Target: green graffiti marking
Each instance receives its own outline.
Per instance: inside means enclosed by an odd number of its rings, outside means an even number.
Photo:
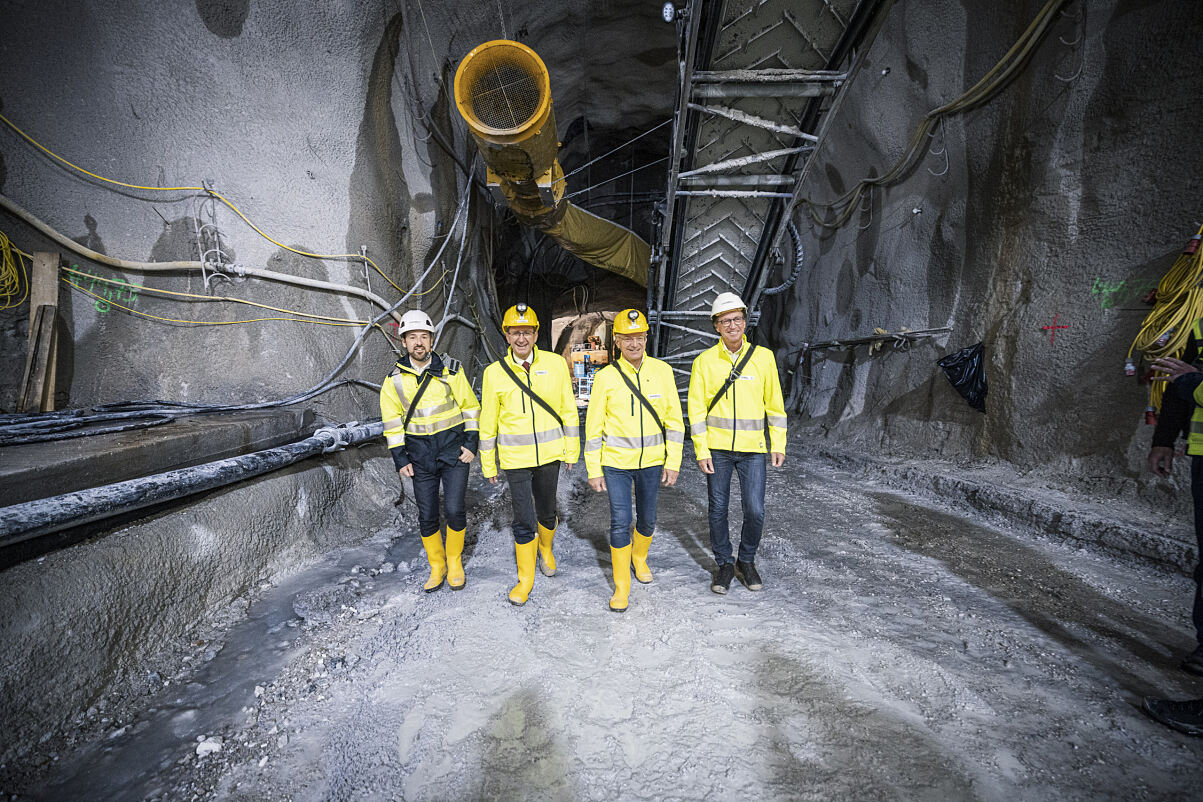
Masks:
[[[144,285],[131,284],[122,279],[111,279],[114,283],[96,280],[106,278],[95,272],[94,268],[90,267],[84,272],[89,278],[72,275],[72,279],[82,287],[99,297],[94,300],[94,308],[98,313],[106,314],[112,310],[111,302],[129,306],[135,303],[138,298],[138,291],[143,289]],[[77,271],[81,268],[73,263],[72,268]]]
[[[1096,277],[1091,288],[1091,294],[1098,299],[1101,309],[1106,310],[1117,307],[1133,305],[1139,303],[1148,292],[1157,286],[1158,279],[1140,277],[1127,280],[1112,280]]]

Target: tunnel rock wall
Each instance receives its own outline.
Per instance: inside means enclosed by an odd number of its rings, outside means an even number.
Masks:
[[[796,216],[806,252],[804,276],[788,294],[767,304],[767,331],[794,383],[794,410],[807,431],[851,451],[1002,460],[1024,471],[1039,469],[1092,487],[1159,498],[1167,485],[1140,478],[1152,430],[1143,423],[1146,389],[1122,373],[1125,353],[1147,311],[1140,298],[1170,266],[1202,217],[1197,165],[1200,137],[1190,108],[1203,93],[1203,60],[1195,46],[1203,27],[1194,3],[1069,3],[1016,81],[984,107],[943,120],[915,168],[893,187],[872,190],[845,226],[833,231],[815,225],[805,209]],[[1021,34],[1043,4],[938,1],[894,5],[829,125],[828,134],[814,157],[803,195],[819,201],[836,198],[862,177],[880,175],[897,160],[920,115],[958,96],[984,76]],[[985,342],[989,394],[983,416],[958,397],[935,363],[939,357],[980,341]],[[801,361],[802,344],[867,336],[877,327],[891,331],[950,327],[951,332],[917,340],[909,350],[840,347],[817,350]]]
[[[407,22],[396,8],[256,2],[159,4],[50,1],[9,5],[0,52],[6,66],[0,81],[0,111],[45,146],[82,167],[118,181],[147,186],[211,186],[238,206],[260,229],[288,247],[324,254],[367,253],[398,288],[409,290],[449,227],[464,183],[457,185],[452,162],[416,123],[404,89],[403,32]],[[127,281],[132,287],[109,285],[88,276],[69,276],[100,298],[62,286],[59,298],[71,342],[64,344],[59,404],[77,406],[139,398],[210,402],[249,401],[282,397],[315,385],[345,354],[357,329],[283,321],[204,327],[171,325],[139,318],[117,308],[117,303],[143,313],[180,320],[224,321],[288,316],[245,306],[165,299],[139,290],[139,285],[203,295],[216,293],[325,316],[360,320],[381,311],[362,298],[250,278],[218,279],[207,289],[199,274],[124,273],[65,252],[66,261],[86,274]],[[0,191],[70,238],[106,255],[137,261],[197,260],[197,222],[205,226],[206,247],[216,230],[227,262],[368,289],[391,302],[401,293],[357,260],[307,258],[271,243],[220,203],[200,202],[193,193],[132,190],[107,186],[56,163],[4,126],[0,126]],[[384,338],[374,334],[348,374],[378,381],[395,359]],[[5,312],[4,363],[23,364],[28,309]],[[376,403],[372,393],[337,391],[325,401],[334,417],[369,417]],[[25,250],[60,250],[9,215],[0,212],[0,228]],[[6,371],[0,406],[12,410],[21,370]],[[442,292],[426,296],[436,314],[445,304]]]

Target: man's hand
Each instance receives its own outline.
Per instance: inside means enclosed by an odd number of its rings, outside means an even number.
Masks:
[[[771,463],[773,467],[780,467],[784,464],[785,456],[783,452],[772,452],[771,457]]]
[[[664,468],[662,471],[661,484],[665,486],[672,486],[676,483],[679,473],[680,472]]]
[[[605,492],[607,489],[604,477],[598,477],[594,478],[589,478],[588,483],[593,490],[597,492]]]
[[[1173,448],[1153,446],[1150,450],[1148,457],[1148,465],[1151,472],[1159,476],[1168,476],[1171,474],[1174,455]]]
[[[1152,381],[1172,381],[1185,374],[1200,372],[1197,368],[1192,365],[1181,360],[1169,357],[1162,357],[1153,361],[1152,366],[1155,370],[1165,371],[1167,375],[1163,376],[1156,376],[1152,377]]]
[[[715,472],[711,458],[698,459],[698,464],[701,471],[705,474],[714,474]]]
[[[495,475],[488,478],[489,483],[493,485],[496,485],[498,481],[498,477]]]
[[[474,458],[475,454],[466,448],[461,446],[461,452],[459,457],[459,461],[465,463],[471,463]]]
[[[412,463],[411,463],[399,469],[399,474],[404,477],[408,477],[412,478],[414,474],[414,468]]]
[[[564,472],[571,472],[576,463],[575,462],[567,462],[563,464]]]

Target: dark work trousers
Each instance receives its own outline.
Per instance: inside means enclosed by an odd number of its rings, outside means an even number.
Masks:
[[[663,469],[662,464],[639,469],[624,469],[602,466],[609,500],[610,512],[610,546],[619,549],[632,543],[631,522],[632,487],[634,491],[636,515],[636,530],[649,538],[654,532],[656,521],[659,484]]]
[[[514,519],[512,527],[515,543],[522,544],[531,542],[536,536],[536,522],[548,529],[555,529],[557,522],[556,501],[558,478],[561,462],[557,461],[533,468],[506,469],[505,474],[509,485]]]
[[[469,470],[469,464],[457,461],[451,465],[440,461],[435,464],[435,472],[424,469],[421,464],[414,462],[413,486],[419,521],[419,530],[422,537],[427,537],[440,531],[439,494],[440,482],[443,490],[443,510],[448,528],[459,531],[466,529],[465,494]]]
[[[763,530],[766,483],[766,467],[767,455],[763,453],[729,451],[713,449],[710,454],[715,473],[706,475],[708,487],[709,529],[711,545],[718,566],[733,563],[729,532],[728,513],[732,473],[738,473],[743,515],[743,522],[737,560],[753,563]]]
[[[1198,643],[1203,646],[1203,456],[1193,455],[1191,465],[1191,488],[1194,505],[1194,523],[1197,542],[1197,560],[1194,575],[1196,585],[1192,613]]]

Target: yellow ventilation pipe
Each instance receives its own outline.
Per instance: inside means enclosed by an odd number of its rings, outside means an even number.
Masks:
[[[564,200],[566,184],[557,157],[558,147],[548,71],[539,56],[527,46],[508,40],[494,40],[475,47],[460,63],[453,83],[456,106],[467,123],[487,166],[487,182],[496,199],[507,204],[523,224],[536,228],[586,262],[620,274],[646,287],[651,246],[629,229],[598,217]]]

